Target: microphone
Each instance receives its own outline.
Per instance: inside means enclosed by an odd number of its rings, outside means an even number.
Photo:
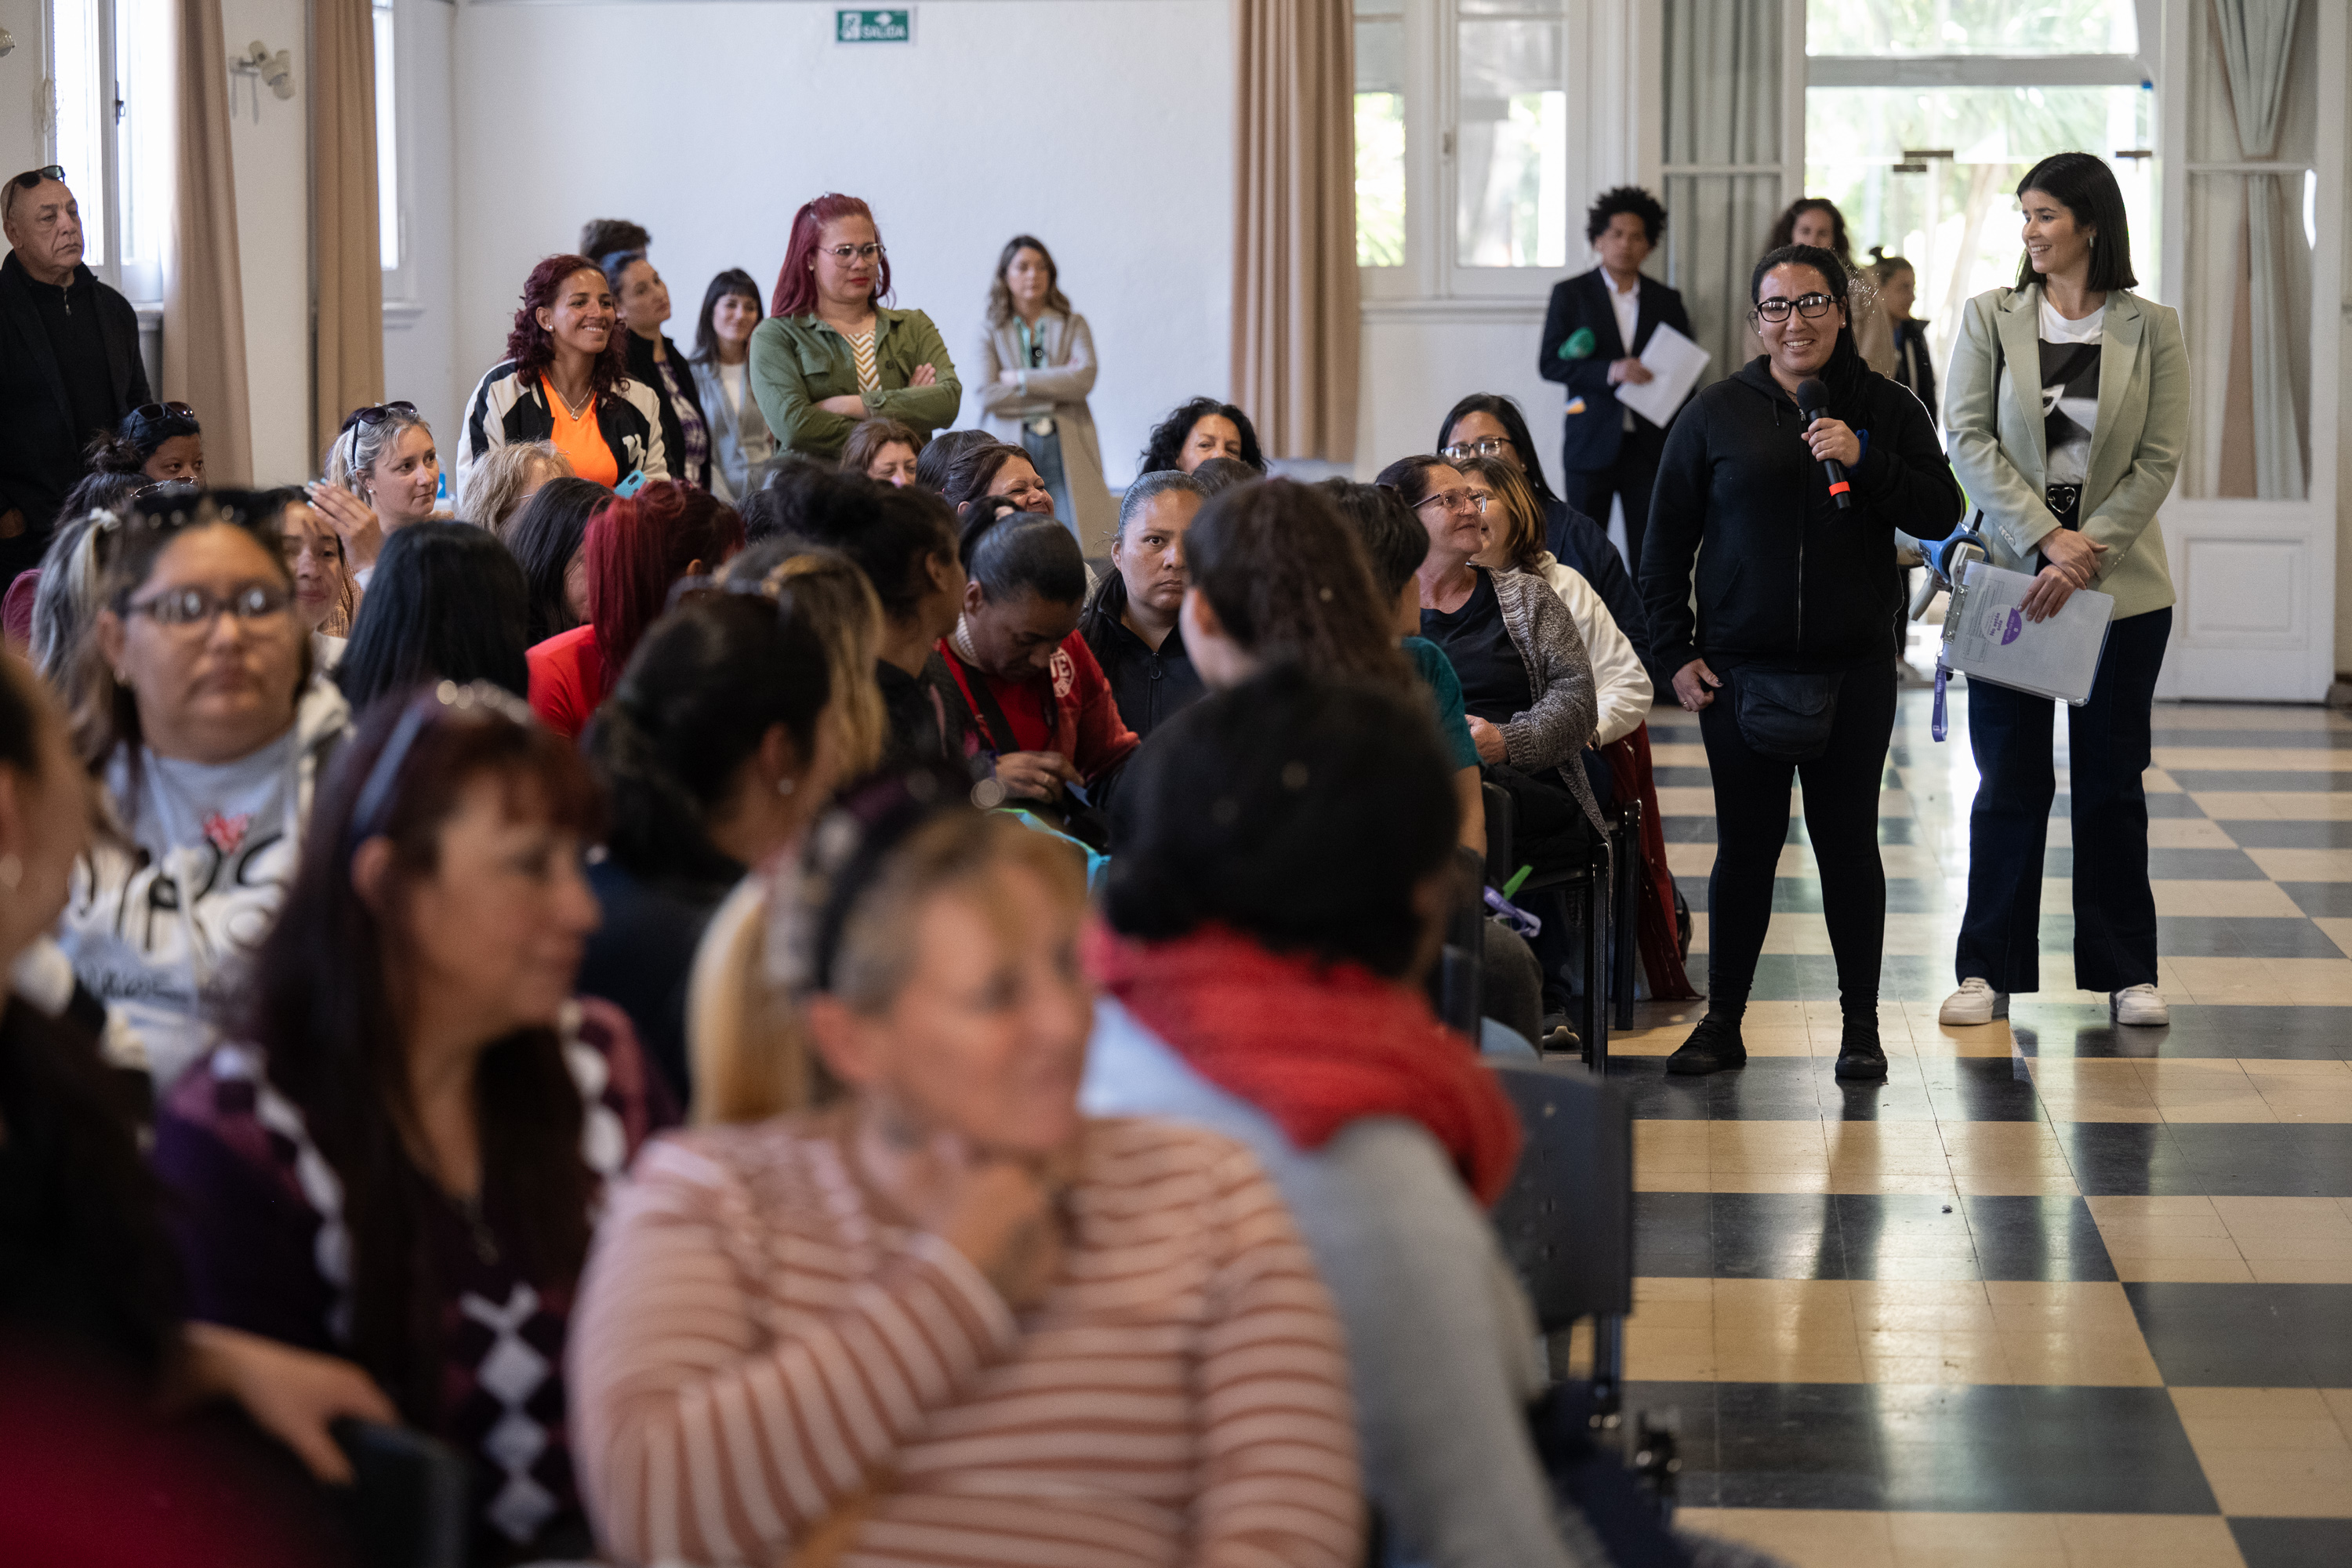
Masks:
[[[1807,426],[1827,413],[1828,390],[1824,382],[1816,376],[1801,382],[1796,391],[1796,401]],[[1829,490],[1838,510],[1848,510],[1851,506],[1851,488],[1843,465],[1833,458],[1823,458],[1822,467],[1829,481]]]

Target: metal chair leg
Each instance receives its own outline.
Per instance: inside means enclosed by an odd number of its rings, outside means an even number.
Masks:
[[[1643,851],[1643,815],[1639,800],[1628,802],[1622,809],[1612,867],[1616,942],[1612,982],[1615,1028],[1630,1029],[1633,1024],[1636,966],[1638,959],[1639,900],[1645,881]]]

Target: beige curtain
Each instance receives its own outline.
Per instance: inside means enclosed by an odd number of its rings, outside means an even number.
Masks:
[[[207,479],[215,485],[251,483],[252,448],[239,249],[229,125],[229,80],[220,0],[173,0],[175,158],[174,212],[165,262],[163,342],[163,395],[193,405],[204,426]]]
[[[312,452],[324,453],[350,410],[380,403],[383,395],[383,278],[380,262],[372,5],[369,0],[313,0],[311,82],[314,290]]]
[[[1267,456],[1352,462],[1356,437],[1360,327],[1354,223],[1352,18],[1349,0],[1236,0],[1237,80],[1237,186],[1232,384],[1234,401],[1252,416]]]

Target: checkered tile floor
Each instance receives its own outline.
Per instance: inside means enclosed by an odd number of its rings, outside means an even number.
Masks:
[[[2159,705],[2148,791],[2168,1030],[2116,1030],[2101,996],[2073,991],[2063,723],[2042,927],[2043,993],[2017,998],[2009,1023],[1949,1032],[1937,1025],[1965,894],[1972,768],[1956,689],[1951,743],[1931,741],[1926,693],[1905,693],[1879,809],[1891,910],[1880,1003],[1889,1081],[1847,1089],[1830,1075],[1840,1032],[1834,977],[1801,816],[1793,817],[1738,1071],[1696,1081],[1665,1078],[1661,1067],[1702,1009],[1643,1003],[1637,1029],[1612,1042],[1637,1109],[1638,1305],[1628,1336],[1629,1406],[1678,1415],[1686,1521],[1823,1568],[1969,1564],[2251,1568],[2352,1563],[2352,721],[2312,709]],[[1712,796],[1696,720],[1661,708],[1651,730],[1672,865],[1695,912],[1693,981],[1704,988],[1706,877],[1715,854]]]

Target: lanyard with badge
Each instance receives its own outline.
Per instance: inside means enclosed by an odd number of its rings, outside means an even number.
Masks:
[[[1023,389],[1026,390],[1025,371],[1045,366],[1045,345],[1043,331],[1016,316],[1014,322],[1020,346],[1024,374]],[[1024,420],[1024,429],[1041,437],[1052,435],[1055,427],[1053,416],[1048,413]]]

